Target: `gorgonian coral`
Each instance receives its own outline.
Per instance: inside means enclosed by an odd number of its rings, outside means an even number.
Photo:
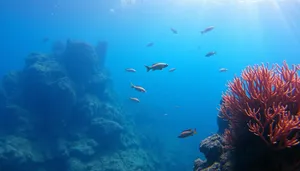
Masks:
[[[293,65],[290,69],[284,60],[282,67],[277,64],[269,68],[268,65],[261,64],[263,65],[248,66],[242,73],[241,77],[235,77],[233,81],[228,84],[228,89],[224,95],[223,93],[223,102],[220,109],[222,114],[219,116],[229,121],[229,129],[226,130],[224,136],[228,146],[234,146],[238,139],[239,138],[250,132],[258,136],[268,145],[277,149],[282,149],[291,147],[299,144],[300,132],[300,79],[297,72],[300,70],[300,66]]]

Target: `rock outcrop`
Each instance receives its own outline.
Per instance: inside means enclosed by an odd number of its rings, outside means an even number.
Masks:
[[[129,121],[125,119],[124,113],[113,98],[110,79],[104,66],[107,42],[100,42],[96,48],[83,42],[68,41],[67,43],[55,42],[52,54],[30,53],[26,59],[23,70],[7,74],[2,80],[0,93],[0,170],[29,171],[35,170],[42,171],[55,171],[59,170],[78,171],[135,171],[139,170],[148,171],[157,170],[151,162],[152,158],[139,146],[139,140],[130,127]]]

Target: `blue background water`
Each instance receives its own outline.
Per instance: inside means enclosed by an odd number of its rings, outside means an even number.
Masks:
[[[298,64],[300,53],[300,19],[300,2],[296,0],[283,0],[279,1],[271,0],[244,1],[206,0],[142,0],[128,5],[116,0],[63,0],[50,1],[27,0],[21,1],[13,0],[7,1],[1,0],[0,5],[0,55],[0,73],[3,74],[11,70],[22,68],[24,58],[30,51],[48,52],[51,48],[51,41],[68,39],[83,40],[93,44],[100,40],[107,40],[109,44],[106,64],[109,69],[114,82],[114,88],[124,107],[135,115],[142,133],[153,137],[157,137],[171,150],[183,152],[192,159],[200,155],[198,151],[198,145],[201,140],[217,130],[216,118],[218,106],[222,92],[226,90],[225,84],[235,75],[239,75],[246,66],[263,62],[280,63],[285,59],[290,64]],[[156,62],[165,62],[169,64],[169,68],[176,67],[176,72],[170,73],[166,70],[147,73],[144,65],[150,65]],[[189,128],[197,128],[198,134],[187,139],[177,139],[177,135],[183,130]],[[145,87],[148,93],[142,94],[130,88],[130,82]],[[212,24],[216,29],[204,35],[199,34],[201,30]],[[135,104],[128,100],[129,97],[137,97],[141,100],[141,104]],[[217,55],[210,58],[203,57],[209,51],[217,51]],[[123,70],[131,66],[136,69],[138,73],[128,73]],[[218,72],[221,67],[230,69],[224,73]],[[177,29],[179,34],[174,34],[170,31],[171,27]],[[45,43],[41,42],[44,37],[48,37],[50,42]],[[147,48],[147,42],[154,42],[154,46]],[[114,8],[114,12],[109,10]]]

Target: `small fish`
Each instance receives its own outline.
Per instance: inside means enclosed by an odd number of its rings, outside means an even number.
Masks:
[[[155,44],[153,42],[149,42],[146,46],[147,47],[151,47]]]
[[[226,68],[221,68],[220,67],[219,72],[225,72],[229,70]]]
[[[204,56],[209,57],[210,57],[217,54],[215,51],[210,51],[212,52],[209,52]]]
[[[156,70],[162,70],[164,68],[168,67],[168,64],[164,63],[155,63],[150,66],[146,66],[145,64],[146,69],[147,67],[147,72],[149,72],[151,70],[155,71]]]
[[[194,130],[190,129],[189,129],[182,131],[178,137],[179,138],[185,138],[191,136],[192,136],[197,133],[196,128]]]
[[[139,86],[137,86],[131,83],[131,87],[140,92],[141,92],[145,93],[146,91],[143,87]]]
[[[126,69],[125,70],[125,71],[135,73],[136,71],[136,70],[132,68],[128,68]]]
[[[169,29],[174,33],[172,34],[178,34],[178,31],[176,29],[172,28]]]
[[[138,103],[141,101],[139,99],[134,97],[130,97],[130,101],[131,100]]]
[[[210,26],[201,31],[201,34],[204,34],[213,30],[214,28],[214,26]]]
[[[176,69],[177,68],[172,68],[168,71],[170,72],[174,72]]]

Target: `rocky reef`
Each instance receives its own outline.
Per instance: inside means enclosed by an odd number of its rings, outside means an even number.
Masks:
[[[18,71],[9,73],[3,77],[0,93],[0,170],[27,171],[55,171],[59,170],[72,171],[149,171],[156,170],[152,161],[152,157],[139,145],[140,141],[135,134],[129,120],[125,118],[123,110],[115,100],[113,91],[111,87],[112,82],[105,67],[105,58],[107,46],[107,42],[101,42],[95,47],[83,42],[69,41],[65,42],[55,42],[52,54],[32,53],[25,59],[25,65],[23,69]]]

